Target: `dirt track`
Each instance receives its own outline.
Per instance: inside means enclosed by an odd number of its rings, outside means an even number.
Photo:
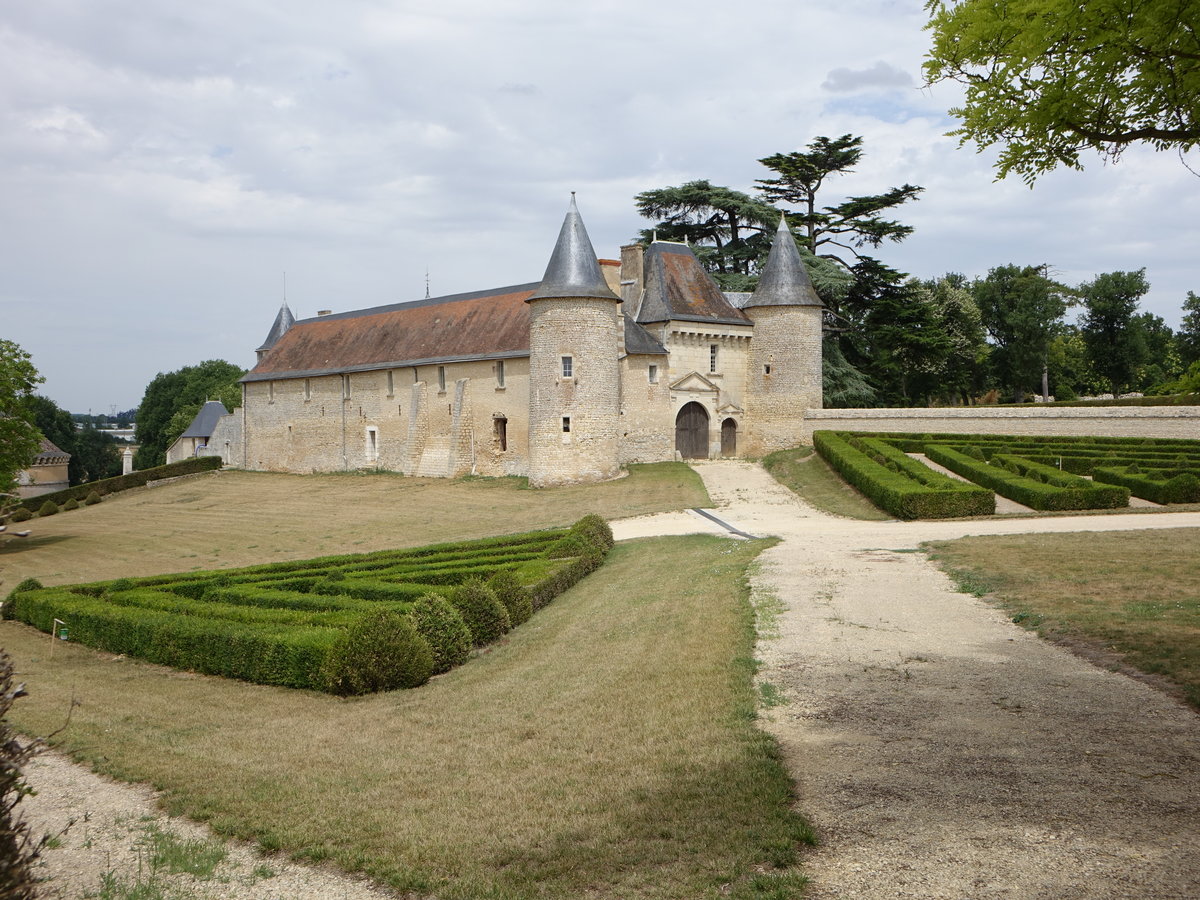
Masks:
[[[985,603],[953,591],[945,577],[913,550],[920,541],[984,533],[1107,530],[1200,525],[1200,514],[1181,514],[870,524],[825,516],[807,507],[752,463],[723,462],[698,465],[721,517],[743,531],[785,538],[765,554],[754,587],[776,593],[786,605],[778,638],[761,644],[762,678],[782,689],[786,702],[766,714],[797,783],[798,804],[818,829],[822,845],[805,861],[813,898],[1139,898],[1200,898],[1200,716],[1131,678],[1106,672],[1022,630]],[[650,518],[619,524],[621,537],[653,529]]]

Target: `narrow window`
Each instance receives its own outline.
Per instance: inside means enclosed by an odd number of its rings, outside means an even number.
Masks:
[[[658,384],[658,369],[657,365],[651,364],[648,368],[648,375],[649,383],[654,384]]]
[[[501,388],[505,387],[505,375],[504,360],[499,360],[496,365],[496,369],[497,387]]]
[[[764,364],[764,376],[770,376],[771,374],[772,368],[770,364]]]
[[[350,375],[342,375],[342,385],[343,399],[350,399],[351,395]]]
[[[571,431],[571,416],[562,416],[562,432],[565,434],[569,434]]]
[[[502,417],[494,418],[494,436],[499,450],[503,452],[507,450],[507,418]]]
[[[366,450],[367,462],[375,462],[378,458],[378,440],[377,429],[373,427],[367,427],[366,432],[367,443]]]
[[[710,373],[716,373],[718,370],[718,352],[719,346],[716,344],[710,344]]]
[[[275,403],[275,394],[274,381],[268,382],[268,387],[269,403]]]
[[[573,356],[561,356],[562,378],[569,378],[573,377]]]
[[[387,395],[390,397],[394,396],[394,374],[393,370],[387,370]]]
[[[303,387],[304,397],[305,402],[311,400],[311,378],[305,378]]]
[[[444,366],[438,366],[438,378],[439,392],[445,392],[446,388],[446,375]]]

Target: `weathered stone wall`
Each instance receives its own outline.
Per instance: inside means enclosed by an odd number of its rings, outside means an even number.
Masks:
[[[822,402],[822,310],[818,307],[750,307],[744,311],[754,320],[754,333],[747,358],[747,426],[742,453],[759,455],[795,445],[803,440],[811,440],[811,431],[804,432],[804,411],[821,408]]]
[[[258,470],[304,472],[379,469],[415,474],[423,463],[437,474],[523,474],[526,469],[525,437],[528,405],[528,361],[523,358],[504,359],[504,386],[497,384],[497,360],[473,361],[435,365],[250,383],[245,384],[246,427],[238,439],[246,449],[244,459],[234,463]],[[507,418],[507,450],[501,450],[496,435],[495,418]]]
[[[848,409],[808,410],[799,424],[796,443],[809,443],[815,430],[838,430],[937,433],[1185,438],[1200,439],[1200,407],[1052,407],[901,409]]]
[[[619,305],[616,301],[584,298],[538,299],[530,303],[529,477],[533,487],[603,480],[619,475],[619,440],[622,429],[619,414],[619,355],[624,334]],[[572,374],[565,378],[561,367],[564,355],[572,358]]]
[[[630,355],[621,360],[621,434],[619,459],[622,464],[665,461],[673,459],[674,453],[673,423],[667,369],[667,357],[662,355]],[[655,381],[650,381],[649,366],[657,366]]]
[[[221,417],[217,421],[207,446],[197,452],[199,456],[220,456],[223,466],[243,467],[243,457],[242,426],[244,409],[240,407],[229,414]]]

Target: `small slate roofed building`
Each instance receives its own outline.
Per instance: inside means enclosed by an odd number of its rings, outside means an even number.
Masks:
[[[208,449],[212,437],[218,426],[219,421],[224,417],[229,416],[229,412],[221,401],[207,401],[184,431],[171,445],[166,452],[166,463],[171,463],[202,455],[213,455],[202,452]]]
[[[786,395],[790,385],[807,385],[820,369],[820,307],[804,272],[783,266],[769,291],[746,298],[744,312],[721,292],[687,245],[664,242],[623,247],[620,261],[597,259],[573,198],[542,281],[297,320],[284,305],[243,384],[243,408],[221,420],[208,452],[219,444],[230,447],[226,462],[253,469],[311,472],[380,468],[421,476],[527,475],[535,486],[615,478],[624,463],[756,454],[797,443],[801,422],[784,420],[811,399]],[[751,361],[757,319],[769,320],[770,346],[766,390]],[[775,244],[785,241],[799,260],[791,234],[782,225]],[[788,327],[816,328],[813,334],[787,336]],[[783,283],[802,276],[808,292]],[[772,414],[764,404],[779,404],[787,415]]]
[[[28,468],[19,472],[17,476],[17,493],[20,498],[25,499],[66,489],[69,485],[69,476],[68,472],[71,455],[58,447],[48,439],[42,437],[39,451]]]

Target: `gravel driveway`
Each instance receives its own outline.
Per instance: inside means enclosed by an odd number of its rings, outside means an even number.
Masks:
[[[1200,898],[1200,717],[1181,704],[1130,678],[1100,669],[1014,625],[990,605],[954,591],[946,578],[915,549],[921,541],[973,534],[1100,530],[1200,526],[1200,514],[1093,516],[938,522],[861,522],[825,516],[806,506],[755,464],[722,462],[697,465],[721,518],[747,533],[780,535],[784,541],[765,553],[753,587],[776,594],[785,604],[777,638],[760,643],[761,678],[781,689],[785,703],[766,712],[768,730],[777,737],[797,785],[797,804],[818,830],[821,844],[805,860],[812,898],[1021,898],[1122,898]],[[618,524],[621,537],[654,527],[648,518]]]

